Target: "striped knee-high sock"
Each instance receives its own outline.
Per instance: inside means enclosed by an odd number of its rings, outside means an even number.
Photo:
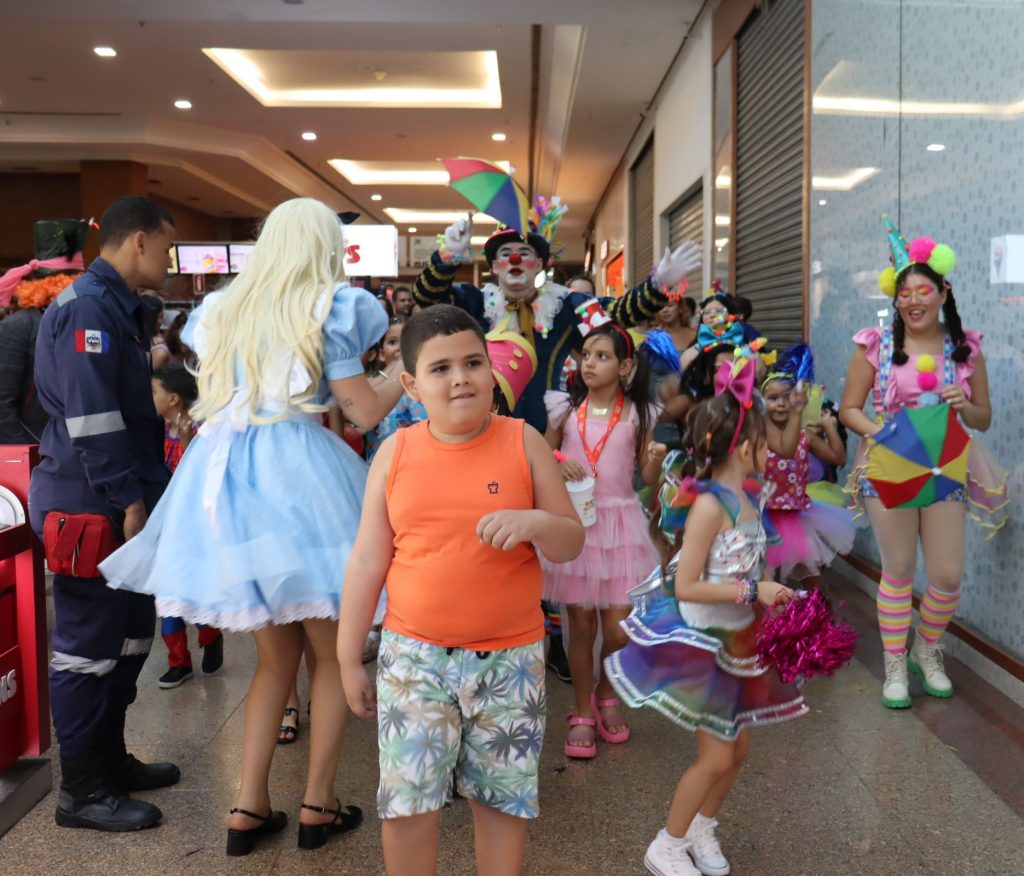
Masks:
[[[949,593],[938,591],[929,586],[926,591],[920,605],[920,622],[917,633],[929,644],[933,645],[937,643],[954,615],[960,599],[960,591]]]
[[[898,654],[904,653],[912,615],[912,587],[913,579],[899,581],[883,572],[879,585],[876,602],[880,633],[884,649],[887,653]]]

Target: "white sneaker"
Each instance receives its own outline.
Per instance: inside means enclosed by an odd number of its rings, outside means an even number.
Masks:
[[[909,691],[907,671],[907,658],[905,653],[893,654],[884,651],[885,678],[882,690],[882,701],[884,706],[891,709],[905,709],[911,706]]]
[[[648,871],[658,876],[701,876],[701,872],[694,864],[690,856],[691,844],[687,839],[681,842],[668,839],[664,831],[660,831],[656,837],[649,846],[645,855],[644,863]]]
[[[931,696],[941,698],[950,698],[953,694],[953,687],[944,670],[943,653],[943,647],[939,642],[933,645],[928,643],[918,634],[915,639],[909,658],[909,668],[912,673],[921,677],[925,692]]]
[[[368,634],[364,647],[362,658],[362,663],[366,664],[376,659],[379,652],[381,641],[381,633],[375,630],[371,630]]]
[[[715,835],[715,828],[719,825],[716,819],[706,817],[698,813],[687,831],[686,838],[692,845],[691,854],[698,869],[703,876],[727,876],[730,872],[730,866],[722,851],[719,843]]]

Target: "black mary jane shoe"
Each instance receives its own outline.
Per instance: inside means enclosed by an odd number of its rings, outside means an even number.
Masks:
[[[227,837],[226,854],[230,856],[244,856],[253,851],[259,838],[280,832],[286,827],[288,818],[285,812],[272,810],[269,815],[263,816],[238,807],[231,809],[230,814],[239,813],[261,822],[257,827],[245,830],[229,828]]]
[[[303,803],[300,808],[322,814],[331,814],[335,817],[331,822],[320,824],[307,824],[299,822],[298,847],[305,850],[311,850],[319,848],[326,844],[330,835],[345,833],[358,827],[363,822],[363,812],[358,806],[341,807],[340,800],[336,799],[337,809],[314,806]]]

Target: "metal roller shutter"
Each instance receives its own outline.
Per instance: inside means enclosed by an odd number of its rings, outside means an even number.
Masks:
[[[674,249],[685,241],[692,241],[703,250],[703,232],[704,228],[703,195],[702,187],[700,185],[695,192],[676,207],[669,215],[668,247]],[[686,276],[688,284],[688,295],[699,301],[703,296],[703,267],[699,267]]]
[[[654,265],[654,157],[652,136],[647,143],[630,171],[630,207],[629,211],[630,225],[630,241],[631,287],[638,285],[646,279]]]
[[[752,321],[775,346],[789,345],[802,339],[804,297],[803,232],[804,0],[773,0],[753,16],[738,36],[736,217],[735,224],[735,293],[750,298],[754,309]]]

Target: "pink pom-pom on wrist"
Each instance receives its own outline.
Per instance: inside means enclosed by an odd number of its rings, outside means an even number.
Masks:
[[[566,462],[567,458],[561,451],[556,449],[553,452],[554,457],[559,464]]]

